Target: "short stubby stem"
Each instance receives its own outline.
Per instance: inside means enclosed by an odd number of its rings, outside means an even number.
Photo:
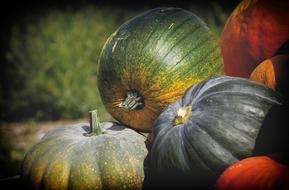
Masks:
[[[89,112],[90,120],[90,130],[89,132],[84,134],[84,136],[88,136],[88,137],[92,136],[96,136],[102,134],[106,133],[105,132],[101,127],[98,118],[97,110],[94,110]]]
[[[190,104],[189,106],[181,107],[182,108],[178,109],[177,114],[175,118],[175,121],[174,126],[182,124],[186,122],[190,116],[192,112],[192,107]]]
[[[144,98],[135,90],[129,90],[131,91],[127,91],[126,94],[124,101],[120,104],[120,106],[123,110],[128,111],[136,110],[141,109],[144,107]]]

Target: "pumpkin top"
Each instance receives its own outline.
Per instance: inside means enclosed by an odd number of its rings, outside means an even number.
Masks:
[[[49,131],[42,139],[41,141],[45,141],[59,137],[61,137],[63,141],[65,139],[73,141],[76,140],[80,142],[83,141],[91,141],[95,140],[100,141],[107,141],[105,140],[119,142],[122,140],[132,143],[135,141],[143,141],[146,139],[145,138],[142,134],[138,133],[131,129],[125,127],[117,123],[113,122],[102,122],[95,125],[99,125],[99,129],[97,130],[101,133],[95,133],[95,131],[92,131],[91,126],[87,123],[81,123],[76,125],[70,126],[65,126],[61,128]]]
[[[223,77],[214,77],[192,86],[188,89],[181,99],[165,108],[155,122],[149,147],[149,153],[147,157],[148,168],[150,168],[150,174],[146,176],[155,176],[150,178],[155,182],[155,178],[160,179],[157,183],[162,183],[169,180],[166,178],[172,178],[172,183],[179,183],[183,181],[183,178],[177,179],[179,176],[188,177],[187,183],[205,184],[210,182],[214,182],[218,175],[226,168],[239,160],[252,155],[254,150],[256,139],[265,116],[272,105],[279,105],[282,101],[280,96],[276,92],[269,88],[256,82],[247,79],[235,77],[221,76]],[[182,122],[177,122],[180,116],[183,117]]]
[[[25,184],[30,185],[37,189],[102,189],[141,189],[144,175],[142,163],[147,152],[144,142],[146,138],[133,130],[112,122],[97,123],[95,120],[93,123],[98,130],[90,129],[89,124],[83,123],[67,126],[49,131],[25,156],[22,167],[22,177]],[[91,118],[97,118],[94,111]]]

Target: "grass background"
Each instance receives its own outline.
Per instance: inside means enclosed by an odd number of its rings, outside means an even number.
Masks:
[[[0,105],[0,177],[11,176],[19,173],[19,167],[25,153],[32,145],[38,141],[48,129],[62,126],[66,124],[83,121],[90,110],[97,108],[103,121],[112,119],[110,115],[106,112],[100,100],[96,83],[96,66],[101,49],[109,35],[128,19],[148,9],[161,6],[168,6],[181,7],[191,11],[203,19],[211,29],[218,40],[226,21],[230,13],[239,1],[176,1],[156,0],[154,1],[121,1],[117,2],[107,1],[77,1],[60,3],[51,1],[43,2],[30,2],[14,4],[13,0],[1,9],[1,21],[3,29],[1,27],[1,45],[0,58],[1,64]]]

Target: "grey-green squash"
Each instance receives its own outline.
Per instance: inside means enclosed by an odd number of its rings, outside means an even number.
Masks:
[[[146,137],[130,129],[116,123],[110,122],[97,123],[95,112],[92,112],[91,128],[87,123],[83,123],[67,126],[50,131],[43,137],[41,141],[32,147],[25,157],[22,166],[22,170],[21,177],[25,187],[36,189],[95,189],[141,189],[144,177],[143,162],[147,152],[144,142]]]
[[[179,188],[184,186],[188,186],[201,189],[206,188],[212,189],[214,183],[219,175],[229,166],[240,160],[253,155],[255,144],[265,117],[272,106],[281,105],[283,101],[280,95],[271,89],[265,86],[250,80],[236,77],[223,76],[219,77],[214,77],[191,86],[179,100],[165,108],[156,121],[153,130],[150,140],[148,144],[149,153],[145,161],[145,187],[172,187]]]

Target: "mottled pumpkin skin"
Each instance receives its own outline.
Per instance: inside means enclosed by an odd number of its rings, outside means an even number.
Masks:
[[[272,57],[277,49],[285,42],[289,39],[289,0],[278,0],[274,1],[270,0],[243,0],[236,8],[230,16],[225,26],[221,36],[221,48],[224,60],[224,68],[226,75],[244,77],[248,78],[257,65],[266,59]]]
[[[280,98],[277,93],[265,86],[250,80],[236,77],[223,76],[209,79],[193,86],[189,88],[182,98],[167,107],[156,120],[152,133],[151,142],[149,145],[149,153],[145,161],[145,179],[144,183],[145,187],[166,186],[170,187],[175,185],[177,187],[185,185],[201,188],[211,188],[220,174],[229,166],[242,159],[252,155],[254,149],[256,138],[260,129],[263,120],[268,111],[271,106],[280,104]],[[190,115],[183,123],[176,125],[175,123],[177,114],[180,109],[188,106],[192,106]]]
[[[141,189],[144,176],[143,167],[143,161],[147,151],[144,142],[146,138],[132,130],[111,122],[103,122],[100,126],[105,129],[107,133],[90,137],[83,135],[89,132],[89,125],[84,123],[65,127],[54,130],[47,133],[38,144],[37,144],[27,153],[23,162],[22,171],[22,179],[27,186],[36,189],[103,189]]]
[[[212,35],[209,29],[201,19],[189,12],[179,8],[155,8],[135,17],[125,23],[111,35],[104,47],[99,61],[98,72],[98,86],[100,94],[104,104],[111,115],[123,124],[141,131],[150,132],[154,121],[164,107],[178,99],[185,91],[189,86],[211,76],[223,73],[223,63],[219,48]],[[124,100],[127,91],[135,91],[143,97],[144,105],[141,109],[137,109],[129,111],[124,111],[120,106]]]
[[[285,190],[289,189],[289,165],[281,164],[267,156],[259,156],[247,158],[236,163],[225,170],[219,178],[216,184],[216,189],[219,190],[270,190]]]

